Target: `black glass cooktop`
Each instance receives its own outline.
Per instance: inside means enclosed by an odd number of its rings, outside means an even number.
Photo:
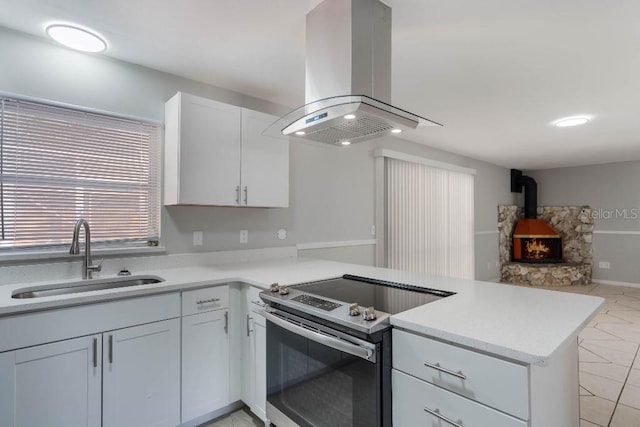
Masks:
[[[329,298],[347,303],[356,303],[365,307],[372,306],[377,310],[392,314],[396,314],[421,305],[455,294],[455,293],[392,282],[350,275],[344,275],[343,277],[296,285],[290,288],[319,296]]]

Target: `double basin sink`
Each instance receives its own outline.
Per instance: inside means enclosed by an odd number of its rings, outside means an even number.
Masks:
[[[65,283],[53,286],[39,287],[33,287],[16,290],[11,297],[15,299],[23,299],[44,297],[62,295],[79,293],[93,291],[153,284],[165,281],[161,278],[156,276],[126,276],[120,278],[94,279]]]

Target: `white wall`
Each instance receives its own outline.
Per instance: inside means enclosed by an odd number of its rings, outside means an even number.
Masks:
[[[477,169],[475,184],[476,201],[475,206],[476,230],[482,234],[476,234],[476,278],[491,279],[498,277],[497,262],[497,204],[514,203],[509,188],[509,173],[507,169],[402,140],[390,137],[358,144],[344,149],[295,142],[291,146],[291,166],[290,207],[286,209],[230,208],[214,207],[171,207],[162,209],[162,243],[170,253],[179,253],[287,246],[299,243],[372,239],[371,227],[374,223],[374,148],[383,147]],[[87,55],[68,50],[37,38],[0,28],[0,92],[34,97],[159,121],[163,120],[164,102],[178,90],[277,115],[287,112],[289,108],[245,95],[185,79],[180,77],[96,55]],[[348,250],[343,249],[302,252],[306,254],[331,258],[345,256],[350,260],[364,263],[373,262],[373,248],[358,245]],[[192,231],[204,231],[204,246],[192,247]],[[249,244],[239,245],[238,233],[240,229],[249,229]],[[289,236],[283,241],[277,239],[276,230],[286,227]]]
[[[593,240],[594,260],[593,279],[619,282],[640,283],[640,265],[637,254],[640,243],[640,161],[634,161],[578,167],[553,169],[526,172],[538,181],[538,205],[589,205],[595,210],[595,228]],[[599,268],[599,261],[610,261],[610,269]]]

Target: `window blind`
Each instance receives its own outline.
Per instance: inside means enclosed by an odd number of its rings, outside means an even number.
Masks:
[[[74,223],[79,218],[87,219],[91,227],[92,243],[142,244],[160,237],[160,127],[157,125],[99,114],[15,99],[0,98],[0,250],[53,247],[70,244]]]
[[[474,274],[474,176],[468,173],[459,172],[391,158],[385,158],[386,202],[386,241],[387,267],[436,275],[472,279]]]

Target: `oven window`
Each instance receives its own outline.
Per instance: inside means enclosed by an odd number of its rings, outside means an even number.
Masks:
[[[293,421],[303,427],[370,427],[378,425],[378,391],[380,386],[377,365],[360,358],[318,343],[284,329],[267,321],[267,400]]]

